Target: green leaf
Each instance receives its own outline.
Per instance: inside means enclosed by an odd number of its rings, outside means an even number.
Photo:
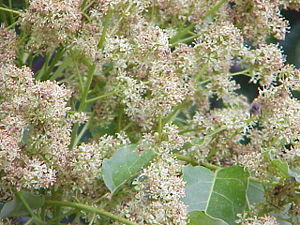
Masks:
[[[279,160],[271,160],[271,163],[278,172],[280,175],[281,176],[285,178],[290,177],[289,172],[289,167],[287,162],[283,162]]]
[[[136,147],[136,145],[130,145],[116,151],[110,159],[104,160],[102,169],[104,182],[108,189],[113,193],[114,193],[124,184],[138,173],[144,166],[148,164],[150,160],[154,157],[155,153],[150,150],[146,151],[139,155],[139,154],[133,151]]]
[[[0,219],[3,219],[7,217],[14,216],[18,216],[27,215],[27,211],[24,206],[22,202],[17,198],[15,197],[12,201],[5,203],[1,210],[0,215]],[[30,207],[32,209],[36,209],[42,207],[44,203],[44,197],[39,195],[35,195],[31,193],[27,192],[20,192],[20,193],[23,197]]]
[[[194,210],[196,210],[205,211],[213,185],[214,180],[214,176],[212,172],[204,167],[197,167],[187,166],[183,168],[183,177],[186,183],[186,187],[185,189],[186,193],[186,197],[182,200],[188,205],[188,211],[190,212]]]
[[[227,223],[220,219],[214,218],[204,213],[205,212],[195,210],[189,213],[189,225],[228,225]]]
[[[281,177],[286,178],[291,177],[291,174],[290,176],[289,171],[290,171],[288,163],[277,159],[273,159],[272,154],[271,156],[270,152],[266,152],[262,154],[270,163],[271,168],[270,169],[273,173],[274,171],[276,175],[280,175]]]
[[[195,167],[187,166],[183,170],[184,176],[183,176],[186,183],[186,197],[182,200],[188,205],[188,211],[198,210],[203,211],[210,216],[221,219],[230,224],[235,224],[236,214],[244,211],[247,207],[247,201],[246,197],[249,173],[245,171],[242,167],[235,166],[219,169],[214,173],[207,169],[199,166]]]
[[[249,179],[249,182],[247,192],[248,203],[252,205],[255,204],[265,201],[264,192],[264,188],[258,181],[252,180]]]
[[[300,183],[300,168],[296,168],[294,169],[290,169],[289,171],[289,175],[292,177],[294,177],[296,182],[299,183]]]

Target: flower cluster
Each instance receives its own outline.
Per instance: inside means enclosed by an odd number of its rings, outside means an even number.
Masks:
[[[17,47],[16,44],[17,41],[16,34],[15,32],[11,30],[7,30],[5,27],[1,26],[0,27],[0,41],[1,39],[0,46],[0,64],[4,63],[8,63],[15,59]]]
[[[41,49],[45,51],[49,51],[53,50],[61,45],[66,43],[72,35],[73,35],[79,30],[81,23],[81,15],[79,9],[81,0],[66,0],[68,1],[50,0],[43,1],[37,0],[31,0],[29,3],[29,7],[21,16],[20,21],[22,29],[28,34],[30,34],[30,39],[28,44],[28,48]]]
[[[1,93],[1,136],[3,136],[3,141],[1,141],[1,161],[5,160],[7,162],[2,164],[2,169],[5,173],[2,180],[12,184],[17,187],[34,188],[46,188],[53,184],[55,180],[55,167],[60,167],[67,161],[65,157],[68,150],[70,131],[69,125],[65,121],[66,112],[70,109],[66,105],[66,101],[71,96],[69,91],[53,82],[48,81],[44,82],[38,82],[33,79],[31,70],[25,67],[21,68],[9,64],[0,67]],[[52,162],[45,165],[43,157],[46,158]]]
[[[185,204],[179,200],[185,196],[184,189],[184,181],[178,176],[181,166],[176,161],[168,156],[162,158],[157,162],[153,163],[142,172],[135,183],[137,192],[131,201],[124,202],[119,206],[120,214],[139,224],[164,224],[168,225],[177,224],[181,225],[186,224],[187,214],[187,210]]]
[[[271,36],[282,41],[289,28],[288,23],[280,13],[282,9],[300,9],[298,0],[191,0],[95,0],[91,1],[71,0],[29,0],[26,9],[19,13],[11,9],[5,11],[19,15],[16,32],[1,25],[0,30],[0,201],[12,199],[14,190],[29,191],[54,199],[56,191],[65,200],[87,204],[110,211],[134,223],[148,225],[153,224],[180,225],[189,224],[187,207],[182,200],[185,196],[185,182],[182,175],[182,166],[186,164],[205,166],[216,174],[219,167],[245,168],[253,178],[263,180],[266,200],[274,204],[268,208],[268,212],[277,211],[276,206],[296,205],[295,201],[297,170],[300,165],[300,101],[294,96],[300,89],[300,70],[287,63],[283,52],[278,44],[267,44],[265,40]],[[137,146],[133,155],[141,156],[147,151],[156,153],[136,173],[120,178],[121,184],[113,194],[106,193],[110,188],[105,182],[103,166],[106,159],[113,158],[116,151],[130,144]],[[254,100],[238,94],[240,86],[235,80],[235,75],[242,75],[259,87]],[[275,218],[256,207],[259,217],[245,218],[240,224],[277,224]],[[118,224],[100,216],[83,214],[90,224]],[[34,74],[31,69],[38,58],[44,59],[43,67]],[[284,196],[271,192],[282,186],[288,195]],[[299,213],[290,209],[291,218]],[[61,217],[53,212],[54,221]],[[12,27],[16,24],[5,24]]]
[[[241,28],[243,33],[248,39],[257,43],[263,43],[266,38],[271,35],[278,39],[284,39],[286,33],[288,29],[288,24],[286,20],[284,20],[280,13],[280,0],[271,1],[269,0],[248,0],[246,1],[234,1],[234,5],[232,10],[234,23]]]
[[[270,216],[258,217],[256,216],[254,217],[242,219],[238,222],[241,222],[242,225],[278,225],[279,223],[277,222],[275,217]]]

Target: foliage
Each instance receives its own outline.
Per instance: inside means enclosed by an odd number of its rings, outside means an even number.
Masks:
[[[101,224],[226,225],[299,224],[300,140],[300,116],[299,111],[300,71],[292,63],[297,65],[297,48],[286,58],[283,51],[297,45],[297,26],[293,26],[282,49],[276,40],[283,41],[289,29],[289,23],[280,13],[300,10],[300,4],[298,0],[125,0],[30,0],[0,1],[0,220],[0,224],[15,224],[22,219],[27,224]],[[255,94],[241,95],[250,86],[255,88]],[[247,80],[246,84],[239,85],[239,79]]]

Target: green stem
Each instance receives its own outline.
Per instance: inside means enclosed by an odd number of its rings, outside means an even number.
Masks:
[[[160,135],[162,132],[163,125],[161,115],[158,120],[158,126],[157,131]]]
[[[93,77],[96,66],[95,65],[91,65],[89,69],[88,74],[87,80],[84,87],[81,97],[80,102],[78,109],[78,112],[81,112],[85,110],[87,102],[86,101],[89,89],[92,82]],[[80,124],[76,123],[73,128],[72,132],[71,139],[70,149],[73,149],[75,145],[75,142],[77,138],[78,134],[77,135],[78,131],[79,125]]]
[[[200,162],[199,164],[202,166],[207,168],[211,170],[216,170],[221,168],[223,168],[218,166],[205,162]]]
[[[210,16],[214,16],[214,15],[224,3],[228,1],[229,0],[221,0],[217,3],[216,4],[215,6],[206,13],[204,15],[202,18],[204,20]]]
[[[197,80],[195,81],[198,81],[204,73],[208,66],[209,65],[205,63],[203,64],[202,64],[197,74],[196,75],[195,79]]]
[[[10,11],[9,15],[11,22],[14,23],[15,21],[13,15],[12,11],[11,13]],[[12,5],[12,0],[7,1],[9,2],[9,7],[11,10],[13,6]]]
[[[91,103],[99,100],[113,95],[119,92],[120,91],[115,91],[117,90],[113,91],[112,91],[106,94],[99,96],[86,100],[86,103]]]
[[[66,60],[65,58],[63,62],[62,62],[51,76],[50,78],[49,76],[49,80],[54,80],[58,78],[58,77],[62,77],[63,76],[63,72],[69,65],[69,59],[67,58]]]
[[[94,65],[90,66],[88,73],[87,81],[86,81],[84,89],[82,94],[82,98],[81,98],[79,107],[78,111],[81,112],[84,110],[86,105],[87,101],[88,92],[90,88],[90,86],[92,82],[95,69],[95,67],[97,66]]]
[[[18,24],[18,21],[16,21],[14,22],[8,26],[4,28],[7,30],[10,30],[11,29]]]
[[[29,225],[33,222],[33,218],[32,218],[28,220],[24,225]]]
[[[51,55],[49,52],[45,57],[45,61],[42,67],[38,72],[35,77],[35,79],[40,80],[42,80],[42,78],[44,75],[46,71],[46,68],[48,68],[51,57]]]
[[[112,29],[110,33],[113,34],[117,29],[124,18],[125,15],[129,13],[133,5],[133,3],[132,3],[125,9],[127,10],[123,10],[125,11],[120,15],[119,19]]]
[[[246,74],[251,70],[249,69],[245,69],[245,70],[233,73],[230,73],[226,76],[229,77],[240,75],[242,75],[251,76]],[[211,82],[211,78],[207,78],[209,79],[204,80],[199,83],[200,85],[204,85],[210,82]]]
[[[117,123],[117,132],[119,133],[122,129],[122,123],[123,113],[123,109],[120,109],[119,114],[118,112]]]
[[[175,106],[172,112],[168,114],[166,118],[162,121],[162,124],[163,126],[171,121],[175,118],[176,118],[177,115],[181,109],[185,108],[187,104],[186,103],[182,103],[182,104]]]
[[[174,36],[171,38],[169,43],[174,47],[174,43],[177,42],[179,43],[178,38],[179,39],[184,36],[188,34],[195,26],[195,24],[190,24],[190,25],[179,32]],[[215,14],[219,9],[227,0],[221,0],[212,7],[214,8],[212,8],[202,16],[202,20],[204,20],[209,17],[212,16],[216,15]]]
[[[180,135],[187,133],[195,132],[199,132],[204,130],[206,128],[198,128],[194,129],[189,129],[183,130],[177,133]]]
[[[219,133],[227,129],[225,127],[221,127],[219,128],[218,128],[214,130],[206,136],[214,136],[214,135]]]
[[[43,75],[44,79],[47,80],[49,79],[49,75],[53,70],[55,66],[62,57],[64,55],[65,51],[64,49],[60,49],[56,52],[58,53],[55,53],[53,58],[51,59],[50,57],[50,64]]]
[[[19,15],[22,14],[18,11],[14,10],[2,7],[0,7],[0,11],[4,11],[12,13]]]
[[[184,36],[189,32],[190,32],[190,30],[194,28],[195,25],[194,24],[190,24],[190,25],[179,32],[174,36],[170,39],[169,43],[172,45],[174,43],[180,38]]]
[[[229,72],[228,77],[239,75],[246,75],[250,70],[251,69],[247,69],[233,73],[230,73]]]
[[[239,75],[251,76],[247,74],[250,70],[251,69],[245,69],[247,70],[238,71],[240,72],[230,73],[226,76],[229,77],[231,77]],[[209,79],[204,80],[199,83],[200,85],[204,85],[210,82],[211,82],[211,78],[207,78]]]
[[[99,50],[103,49],[106,37],[106,34],[109,26],[109,22],[113,14],[112,11],[112,9],[109,9],[107,14],[104,20],[103,25],[104,25],[103,29],[102,34],[98,43],[98,49],[101,49]]]
[[[218,166],[205,162],[198,162],[194,159],[191,157],[178,154],[174,154],[174,155],[178,160],[187,162],[194,166],[195,166],[199,165],[207,168],[211,170],[216,170],[221,168],[223,168]]]
[[[77,135],[75,140],[74,141],[74,146],[76,146],[82,137],[84,133],[87,129],[89,125],[90,121],[90,119],[84,126],[81,130],[79,134],[80,135]]]
[[[64,207],[69,207],[90,212],[95,213],[101,216],[107,217],[127,225],[138,225],[126,219],[113,214],[102,209],[91,207],[90,206],[78,203],[69,202],[61,201],[55,201],[49,200],[44,202],[46,203],[44,204],[51,206],[56,206],[58,205]]]
[[[155,9],[156,3],[155,5],[156,1],[157,0],[152,0],[151,14],[151,20],[153,23],[155,16]]]
[[[87,1],[88,0],[82,0],[81,7],[79,8],[84,9],[85,8]]]
[[[85,6],[86,7],[81,7],[83,8],[82,11],[83,12],[84,12],[93,5],[96,0],[94,0],[92,1]]]
[[[175,158],[181,161],[187,162],[194,166],[198,165],[198,162],[191,157],[178,154],[172,154],[176,157]]]
[[[170,45],[171,48],[175,47],[177,44],[182,43],[186,43],[192,41],[196,38],[199,37],[199,34],[195,34],[197,35],[190,36],[184,39],[179,39],[181,40],[176,41]]]
[[[62,219],[69,216],[73,214],[77,214],[80,210],[76,209],[74,210],[72,210],[64,214],[62,214],[52,219],[47,221],[47,224],[51,224],[56,223]]]
[[[41,225],[46,224],[46,223],[36,216],[28,204],[25,199],[19,192],[15,192],[16,197],[21,201],[28,212],[29,214],[36,223]]]
[[[96,219],[96,214],[94,213],[92,218],[89,224],[87,225],[93,225],[94,223],[95,217]]]
[[[211,78],[207,79],[203,81],[202,81],[198,84],[203,85],[204,85],[210,82],[211,80]]]

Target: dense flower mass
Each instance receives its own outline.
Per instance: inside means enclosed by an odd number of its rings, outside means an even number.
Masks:
[[[0,64],[10,62],[15,59],[16,55],[16,40],[17,42],[16,34],[14,31],[7,29],[4,27],[0,26],[0,41],[1,39],[0,48]]]
[[[300,118],[299,110],[300,70],[289,64],[282,49],[274,40],[283,40],[290,29],[289,23],[281,14],[282,10],[300,10],[300,4],[298,0],[125,0],[30,0],[22,5],[13,5],[8,8],[0,7],[0,210],[0,224],[14,224],[12,217],[28,209],[33,224],[43,224],[43,220],[55,224],[68,220],[68,224],[115,224],[168,225],[203,224],[230,224],[239,223],[244,225],[299,224]],[[240,95],[244,88],[237,77],[241,77],[256,88],[252,97]],[[19,212],[3,213],[2,204],[12,199]],[[31,195],[43,200],[41,206],[32,205]],[[198,171],[189,176],[188,172],[193,169]],[[239,171],[226,174],[227,169]],[[68,212],[68,206],[75,209]]]
[[[80,27],[81,17],[79,10],[80,4],[80,0],[68,0],[64,1],[56,0],[48,0],[44,1],[36,0],[31,0],[29,7],[21,16],[21,23],[22,29],[26,31],[31,36],[27,47],[32,48],[46,50],[52,50],[67,42],[69,38],[77,32]]]

